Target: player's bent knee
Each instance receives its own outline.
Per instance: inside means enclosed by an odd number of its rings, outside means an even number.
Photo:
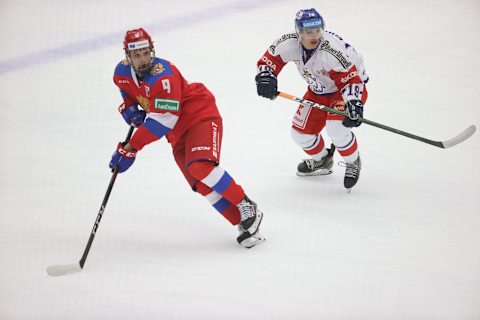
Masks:
[[[318,141],[319,135],[313,134],[306,134],[298,132],[296,129],[292,128],[291,131],[291,136],[294,142],[299,146],[304,149],[308,149],[315,145]]]
[[[199,181],[197,181],[194,186],[193,190],[202,195],[202,196],[206,196],[212,192],[213,190],[201,182]]]
[[[196,161],[190,164],[187,169],[190,174],[191,175],[196,179],[200,181],[202,180],[209,175],[212,170],[216,167],[216,163],[211,161],[205,160],[203,161]]]

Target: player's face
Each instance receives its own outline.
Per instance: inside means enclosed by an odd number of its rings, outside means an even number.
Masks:
[[[306,49],[315,49],[319,44],[323,33],[323,29],[319,28],[314,28],[310,29],[299,29],[299,34],[301,42]]]
[[[135,69],[140,70],[145,69],[151,66],[152,58],[152,53],[151,49],[147,47],[147,48],[138,49],[130,51],[130,58],[133,65]]]

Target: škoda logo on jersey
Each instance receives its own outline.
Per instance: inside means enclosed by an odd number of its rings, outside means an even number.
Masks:
[[[276,71],[276,65],[270,60],[265,56],[262,56],[261,61],[265,62],[267,65],[268,66],[272,68],[272,70]]]
[[[155,99],[154,105],[154,109],[157,110],[162,110],[172,112],[179,112],[180,110],[180,105],[179,101],[174,100],[162,99]]]
[[[351,72],[344,77],[341,78],[341,82],[343,83],[347,83],[350,80],[357,76],[357,71],[353,71]]]

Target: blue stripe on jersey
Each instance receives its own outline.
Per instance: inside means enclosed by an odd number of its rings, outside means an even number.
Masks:
[[[214,204],[213,203],[213,207],[220,213],[223,213],[230,205],[231,204],[229,201],[222,197],[221,199]]]
[[[161,138],[168,133],[171,129],[154,120],[150,118],[149,118],[145,121],[144,125],[150,132],[159,138]]]
[[[231,176],[225,171],[220,180],[213,186],[211,188],[217,192],[221,194],[226,190],[233,180]]]
[[[130,78],[132,77],[131,70],[131,68],[129,64],[125,64],[125,60],[122,60],[117,66],[114,73],[117,76],[129,77]]]
[[[170,62],[166,60],[158,58],[154,58],[153,65],[151,71],[145,75],[144,81],[148,83],[152,87],[158,79],[162,77],[170,75],[173,73]]]

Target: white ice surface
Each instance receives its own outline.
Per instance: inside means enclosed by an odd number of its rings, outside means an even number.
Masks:
[[[399,320],[412,319],[479,320],[480,312],[480,133],[447,151],[365,125],[356,130],[364,166],[360,182],[349,195],[342,186],[343,168],[335,166],[334,175],[302,179],[295,175],[296,164],[305,156],[290,140],[290,122],[297,105],[281,98],[271,102],[257,96],[253,79],[258,58],[277,37],[293,30],[292,20],[297,9],[315,7],[324,15],[328,29],[339,33],[363,54],[371,80],[364,117],[432,139],[448,140],[471,124],[480,125],[479,89],[480,7],[479,0],[301,1],[193,1],[51,1],[2,0],[0,12],[0,138],[2,142],[0,166],[0,320],[77,319],[308,319]],[[173,61],[188,80],[204,82],[215,95],[225,123],[222,164],[266,213],[261,229],[268,241],[248,251],[235,243],[236,231],[198,195],[191,192],[176,166],[166,141],[144,148],[131,170],[118,176],[84,270],[64,277],[49,277],[46,272],[48,265],[76,263],[81,257],[111,175],[106,166],[117,142],[125,137],[128,129],[116,110],[122,99],[112,81],[113,68],[123,58],[122,39],[125,30],[145,25],[154,38],[158,56]],[[280,90],[301,96],[306,86],[290,64],[279,77]]]

